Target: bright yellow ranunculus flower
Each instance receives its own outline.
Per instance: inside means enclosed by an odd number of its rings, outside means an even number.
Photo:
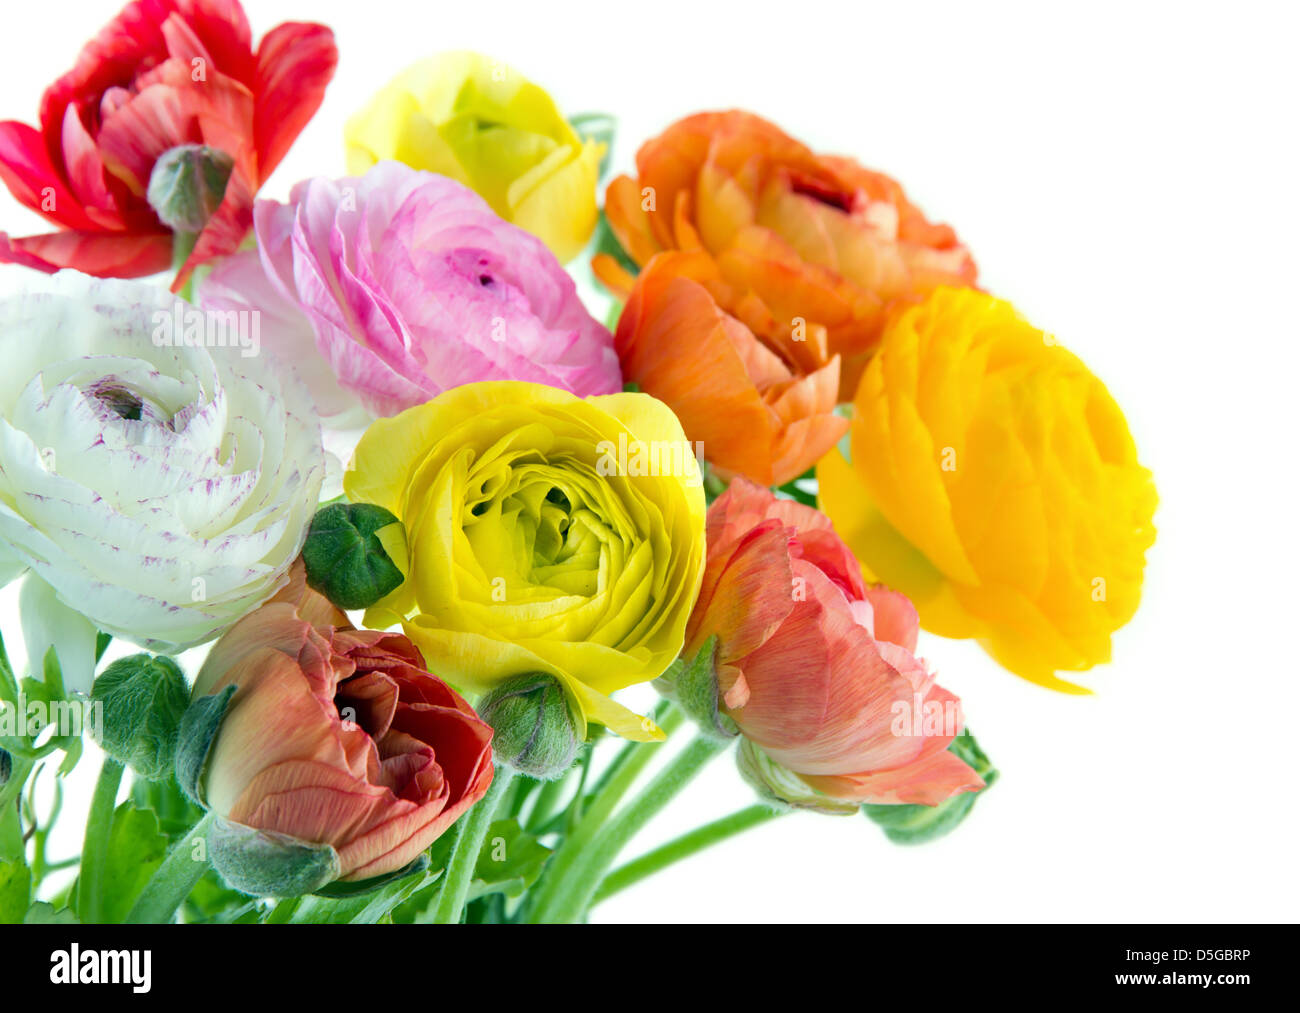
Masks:
[[[1111,634],[1131,618],[1139,603],[1146,550],[1154,541],[1153,513],[1158,499],[1149,471],[1141,466],[1124,416],[1102,383],[1078,359],[1022,318],[1011,304],[972,289],[941,288],[891,321],[857,391],[851,435],[851,462],[835,451],[817,467],[822,506],[870,576],[910,595],[926,628],[946,637],[975,637],[1009,671],[1067,693],[1088,691],[1055,676],[1057,671],[1079,671],[1110,660]]]
[[[501,217],[541,238],[563,263],[578,255],[590,237],[597,221],[596,188],[605,144],[581,138],[545,91],[505,65],[473,52],[452,52],[433,57],[404,70],[346,124],[345,135],[349,173],[361,176],[378,161],[393,160],[453,178],[481,194]]]
[[[583,399],[549,386],[507,381],[466,384],[391,418],[379,418],[365,431],[343,483],[349,500],[383,505],[406,526],[405,583],[366,612],[366,625],[379,629],[401,622],[435,674],[476,693],[523,673],[546,672],[558,677],[583,715],[630,739],[662,738],[657,727],[609,698],[610,692],[657,678],[678,655],[704,571],[705,501],[698,465],[676,417],[663,403],[645,394],[621,393]]]

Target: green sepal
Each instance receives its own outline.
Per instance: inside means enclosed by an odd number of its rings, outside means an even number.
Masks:
[[[207,837],[209,856],[213,866],[231,888],[250,896],[284,898],[313,893],[338,878],[342,866],[337,852],[331,845],[306,842],[283,834],[260,830],[218,817]]]
[[[201,697],[192,701],[180,720],[175,753],[175,774],[177,783],[186,796],[197,805],[206,808],[202,790],[202,780],[208,757],[230,701],[238,687],[226,686],[218,693]]]
[[[302,553],[308,584],[340,608],[347,610],[367,608],[385,597],[401,585],[404,579],[403,573],[389,556],[377,534],[379,530],[401,522],[390,511],[373,504],[334,503],[319,510],[313,518]]]
[[[715,665],[718,637],[712,634],[700,648],[693,659],[678,658],[653,684],[660,694],[678,704],[686,714],[694,720],[704,733],[725,741],[736,737],[740,731],[734,721],[719,710],[719,691]]]
[[[964,731],[952,741],[948,749],[969,765],[985,782],[985,787],[977,792],[965,792],[951,797],[935,806],[913,805],[887,805],[867,804],[862,807],[864,814],[881,828],[891,842],[904,845],[924,844],[944,836],[952,831],[969,815],[975,803],[995,782],[1000,775],[969,732]]]

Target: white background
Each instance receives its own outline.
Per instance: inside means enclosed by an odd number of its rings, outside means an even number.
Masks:
[[[970,724],[1003,776],[956,834],[926,848],[894,848],[865,819],[795,816],[772,822],[617,897],[597,910],[596,921],[1189,921],[1296,920],[1296,655],[1297,302],[1300,161],[1296,155],[1296,14],[1284,4],[1090,3],[1069,11],[1044,3],[558,3],[251,0],[247,7],[257,35],[285,19],[323,20],[337,32],[341,64],[324,106],[263,193],[281,199],[299,177],[343,174],[342,123],[401,66],[441,49],[474,48],[508,62],[551,91],[565,112],[611,111],[620,121],[614,168],[629,168],[636,146],[685,113],[739,105],[768,117],[819,150],[850,154],[899,178],[930,216],[952,223],[977,257],[983,282],[1084,358],[1125,407],[1144,462],[1153,470],[1162,499],[1141,611],[1115,639],[1115,662],[1087,675],[1094,697],[1061,697],[1002,672],[973,645],[923,636],[922,651],[963,699]],[[7,5],[0,47],[0,117],[34,121],[41,89],[70,65],[80,44],[118,9],[114,0]],[[726,758],[707,771],[633,846],[633,853],[752,800]],[[22,236],[41,224],[0,192],[0,227]],[[8,644],[20,639],[9,592],[2,618]],[[83,787],[63,817],[74,831],[89,794]],[[0,291],[22,283],[22,269],[0,266]]]

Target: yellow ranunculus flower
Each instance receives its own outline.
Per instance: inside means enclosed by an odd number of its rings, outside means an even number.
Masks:
[[[394,160],[453,178],[479,193],[501,217],[541,238],[562,263],[574,258],[588,242],[597,220],[596,190],[605,144],[592,140],[583,141],[546,92],[505,65],[473,52],[452,52],[433,57],[404,70],[347,123],[345,134],[349,173],[360,176],[380,160]]]
[[[617,689],[657,678],[678,655],[704,571],[705,502],[699,469],[676,417],[663,403],[645,394],[624,393],[582,398],[549,386],[507,381],[466,384],[391,418],[379,418],[365,431],[343,483],[349,500],[385,506],[406,525],[405,583],[366,612],[366,625],[381,629],[401,621],[434,673],[477,693],[515,676],[540,670],[558,677],[583,715],[630,739],[662,738],[659,728],[608,698]]]
[[[975,290],[941,288],[891,321],[857,391],[851,434],[851,463],[835,451],[818,464],[821,504],[870,576],[908,594],[918,609],[924,627],[944,636],[977,638],[994,658],[1012,672],[1056,690],[1086,692],[1053,673],[1083,670],[1110,659],[1111,634],[1131,618],[1139,603],[1146,549],[1154,542],[1153,515],[1157,499],[1150,472],[1140,465],[1124,416],[1102,383],[1073,355],[1021,318],[1012,305]]]

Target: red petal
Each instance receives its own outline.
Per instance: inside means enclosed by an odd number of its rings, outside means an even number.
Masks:
[[[327,86],[334,74],[338,56],[332,31],[324,26],[305,23],[286,23],[275,28],[264,37],[258,48],[257,58],[255,131],[255,145],[258,155],[258,183],[268,178],[303,128],[320,106]]]
[[[53,234],[14,239],[0,232],[0,262],[20,264],[51,273],[63,268],[73,268],[84,273],[100,277],[134,278],[152,275],[167,270],[172,260],[172,240],[168,233],[138,234],[99,232],[67,231]]]
[[[41,134],[28,125],[13,121],[0,122],[0,177],[17,200],[54,223],[65,227],[92,230],[96,227],[50,160]]]

